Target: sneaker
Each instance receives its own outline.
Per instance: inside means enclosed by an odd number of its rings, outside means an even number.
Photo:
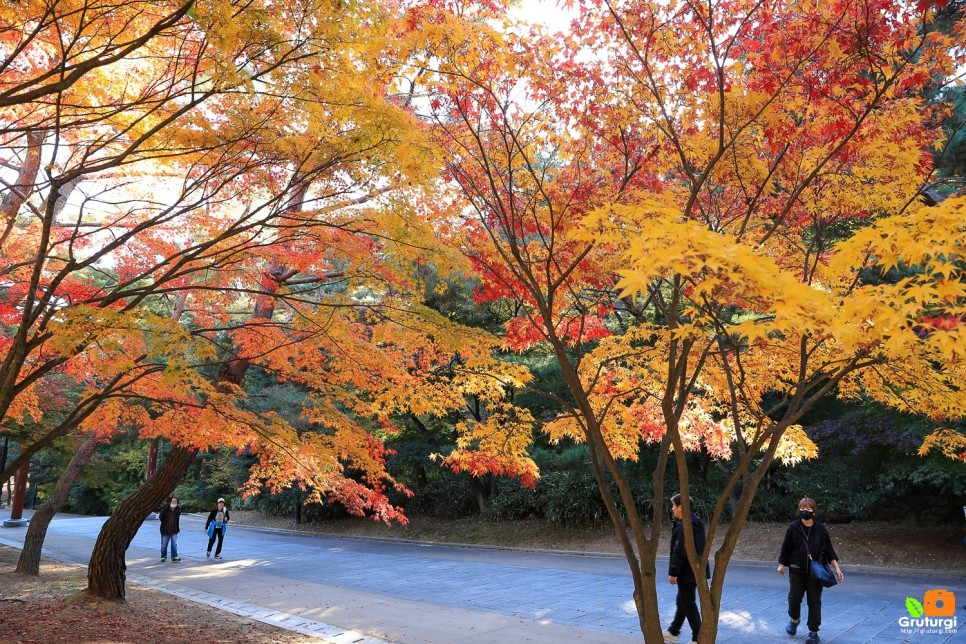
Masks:
[[[172,562],[180,562],[181,560],[181,558],[176,556],[174,557],[172,557]]]
[[[679,640],[679,634],[672,632],[668,630],[663,632],[664,640],[665,644],[676,644]]]
[[[806,644],[819,644],[820,640],[819,636],[817,632],[810,632],[806,638],[805,641]]]
[[[215,555],[215,559],[217,560],[221,560],[222,558],[222,556],[220,555]]]
[[[795,620],[790,620],[785,630],[787,634],[791,636],[795,636],[797,632],[797,629],[799,622]]]
[[[206,553],[206,557],[210,557],[211,553],[212,552],[208,551]]]
[[[161,560],[162,563],[166,561],[167,558],[164,555],[163,557],[162,555]]]

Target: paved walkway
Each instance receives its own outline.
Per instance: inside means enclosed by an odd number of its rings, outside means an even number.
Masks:
[[[206,538],[201,517],[183,515],[179,547],[183,562],[160,564],[158,522],[146,521],[127,552],[128,580],[332,642],[469,643],[570,643],[620,644],[642,641],[631,597],[632,582],[622,557],[582,556],[327,537],[231,526],[225,540],[224,560],[205,559]],[[822,642],[847,644],[882,643],[966,643],[966,571],[949,571],[948,575],[906,574],[857,570],[845,564],[846,582],[823,593]],[[796,639],[784,634],[787,580],[776,575],[772,565],[736,564],[729,568],[718,643],[755,644],[762,642],[802,642],[805,628]],[[956,628],[940,633],[903,633],[899,618],[907,617],[905,597],[921,599],[929,589],[949,590],[957,596]],[[59,516],[51,523],[44,554],[62,560],[86,563],[104,518]],[[674,609],[674,588],[661,583],[660,602],[665,624]],[[27,528],[0,528],[0,543],[20,547]]]

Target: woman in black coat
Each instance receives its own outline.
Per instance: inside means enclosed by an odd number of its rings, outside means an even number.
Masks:
[[[832,566],[839,582],[844,581],[844,576],[838,564],[838,557],[832,545],[829,533],[826,527],[814,518],[817,513],[817,504],[813,499],[805,497],[798,503],[799,518],[789,524],[786,533],[779,556],[778,575],[784,575],[786,567],[789,572],[790,591],[788,597],[788,612],[790,620],[785,632],[793,636],[797,633],[803,596],[807,598],[809,634],[805,640],[806,644],[817,644],[820,640],[818,633],[821,622],[821,597],[823,586],[810,575],[809,556],[815,561],[826,562]]]

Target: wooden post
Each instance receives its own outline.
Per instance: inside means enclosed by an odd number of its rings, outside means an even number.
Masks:
[[[152,478],[156,472],[158,456],[158,439],[156,438],[151,440],[149,447],[149,452],[148,456],[146,480]]]
[[[0,445],[0,473],[6,469],[6,464],[8,453],[9,437],[4,435],[2,447]],[[4,507],[2,495],[2,488],[4,481],[0,479],[0,508]]]
[[[28,521],[22,518],[26,494],[27,481],[29,473],[29,460],[22,464],[16,475],[14,492],[11,507],[11,514],[9,519],[3,522],[3,527],[22,527],[27,525]]]

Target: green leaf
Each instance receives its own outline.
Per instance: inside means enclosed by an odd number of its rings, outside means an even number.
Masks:
[[[916,599],[912,597],[906,597],[906,608],[910,615],[914,618],[918,618],[923,616],[924,612],[922,604]]]

